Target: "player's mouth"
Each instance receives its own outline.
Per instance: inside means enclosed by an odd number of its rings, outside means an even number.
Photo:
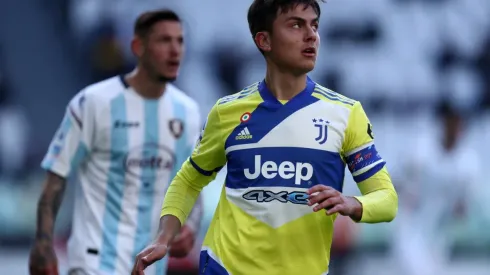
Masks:
[[[316,48],[314,47],[307,47],[309,48],[305,48],[302,52],[303,55],[307,57],[312,58],[316,57]]]
[[[167,62],[168,67],[172,69],[178,69],[180,65],[180,62],[178,61],[171,61]]]

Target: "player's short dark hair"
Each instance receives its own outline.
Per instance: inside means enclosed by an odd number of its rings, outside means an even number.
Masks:
[[[250,31],[253,37],[255,38],[256,34],[263,31],[272,32],[272,27],[273,23],[277,16],[279,12],[285,13],[295,8],[299,5],[304,5],[306,9],[311,6],[319,17],[321,15],[320,2],[324,2],[327,0],[254,0],[249,9],[247,17]]]
[[[141,37],[146,37],[149,33],[154,25],[162,21],[170,21],[181,22],[180,17],[174,11],[167,9],[162,9],[158,10],[154,10],[143,13],[139,15],[134,25],[134,34]]]

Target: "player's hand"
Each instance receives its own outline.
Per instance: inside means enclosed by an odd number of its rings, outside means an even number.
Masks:
[[[30,275],[58,275],[58,269],[57,258],[52,243],[46,242],[47,243],[41,242],[36,242],[32,248],[30,253],[29,260],[29,271]]]
[[[317,212],[325,208],[328,216],[336,213],[346,216],[350,216],[353,220],[360,220],[362,216],[362,206],[360,202],[356,199],[352,197],[347,197],[338,191],[331,187],[323,185],[316,185],[308,190],[309,199],[308,205],[311,206],[317,204],[313,209],[314,212]]]
[[[170,247],[169,254],[171,257],[182,258],[186,257],[190,251],[191,251],[194,246],[195,239],[195,235],[194,233],[188,226],[184,225],[181,229],[180,233],[179,234],[174,240]]]
[[[158,243],[153,243],[147,247],[141,252],[137,255],[133,269],[130,275],[144,275],[144,269],[151,265],[155,262],[165,257],[168,251],[167,245]]]

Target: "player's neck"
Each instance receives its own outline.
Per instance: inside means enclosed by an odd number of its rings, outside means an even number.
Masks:
[[[125,78],[127,82],[134,90],[137,93],[144,98],[151,99],[156,99],[160,98],[163,94],[165,90],[166,86],[166,82],[158,82],[151,78],[147,73],[140,69],[136,68],[134,71],[126,75]]]
[[[307,74],[299,75],[295,75],[289,72],[282,71],[276,68],[269,67],[267,70],[265,80],[268,88],[275,97],[279,100],[289,100],[291,99],[305,89],[307,78]]]

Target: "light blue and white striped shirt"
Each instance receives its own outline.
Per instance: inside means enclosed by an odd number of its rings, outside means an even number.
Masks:
[[[155,236],[159,222],[161,203],[171,180],[192,151],[201,129],[200,113],[197,103],[174,86],[168,84],[162,97],[158,99],[144,99],[125,83],[123,77],[115,77],[89,86],[76,95],[68,105],[65,116],[56,134],[42,163],[43,168],[64,177],[68,177],[72,172],[76,172],[80,183],[77,193],[73,218],[73,229],[68,245],[69,268],[83,268],[90,274],[101,275],[130,274],[136,256]],[[197,203],[186,224],[197,231],[202,214],[201,204]],[[165,275],[166,259],[148,268],[145,274]]]

